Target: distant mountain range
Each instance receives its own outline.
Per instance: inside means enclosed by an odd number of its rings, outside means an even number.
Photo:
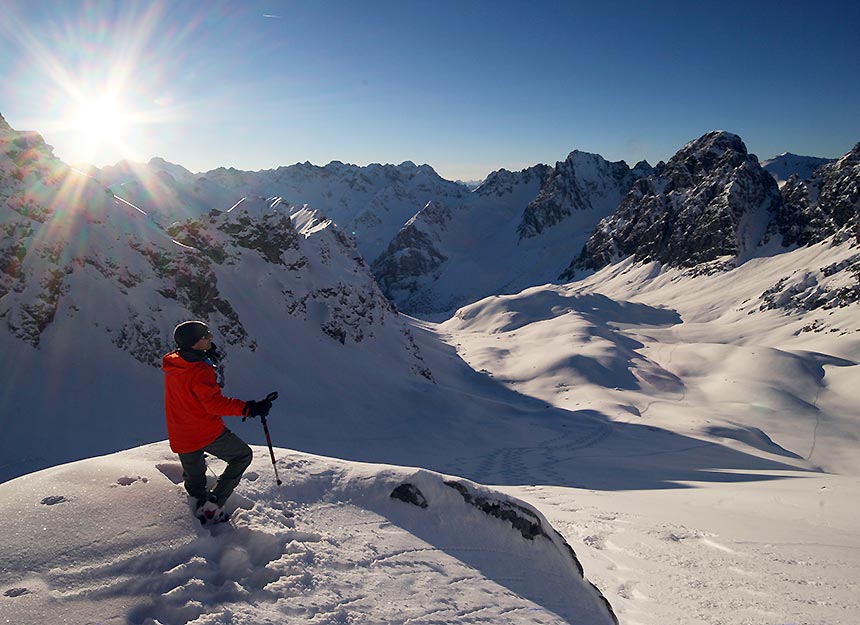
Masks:
[[[440,178],[430,166],[410,163],[361,167],[334,162],[322,167],[306,163],[253,173],[223,168],[197,174],[161,159],[76,172],[59,161],[37,133],[13,131],[0,116],[0,199],[4,207],[0,253],[0,315],[10,332],[36,346],[71,288],[70,268],[78,264],[111,281],[121,294],[151,278],[169,282],[151,288],[199,316],[220,315],[242,342],[242,325],[218,290],[199,299],[214,265],[242,263],[248,253],[287,270],[300,271],[314,254],[297,251],[324,231],[329,234],[319,253],[347,258],[362,285],[350,287],[353,295],[382,292],[404,312],[421,315],[445,313],[490,294],[515,292],[533,285],[575,278],[626,257],[684,267],[733,265],[755,256],[811,243],[840,232],[858,241],[858,146],[838,161],[785,154],[762,165],[737,135],[716,130],[687,144],[666,164],[609,162],[598,155],[575,151],[553,166],[539,164],[519,172],[496,171],[474,190]],[[74,239],[87,229],[103,232],[107,242],[84,257],[75,256]],[[293,295],[288,311],[310,309],[306,297],[334,297],[325,286],[311,294]],[[370,330],[346,329],[348,313],[332,333],[343,340]],[[63,193],[72,187],[87,211],[77,212],[66,204]],[[183,277],[175,259],[196,249],[195,262],[183,264]],[[128,215],[125,222],[109,224],[119,205]],[[384,297],[374,295],[370,301],[375,311],[385,310]],[[154,327],[138,318],[138,332],[150,334]],[[153,364],[157,348],[139,358]],[[125,346],[135,342],[127,337],[113,340]],[[129,328],[117,328],[114,337],[124,337]],[[130,253],[147,262],[126,261]]]

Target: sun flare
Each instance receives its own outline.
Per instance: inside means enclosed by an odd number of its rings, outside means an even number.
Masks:
[[[88,145],[91,151],[97,151],[99,147],[103,147],[107,145],[114,146],[121,144],[131,123],[131,116],[118,99],[107,95],[79,102],[78,107],[73,119],[73,125],[83,144]]]

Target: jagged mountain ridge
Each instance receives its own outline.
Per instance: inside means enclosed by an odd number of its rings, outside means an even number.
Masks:
[[[778,210],[781,200],[776,182],[759,164],[755,156],[749,154],[739,136],[725,132],[712,132],[684,146],[666,165],[660,174],[639,180],[625,197],[615,213],[601,222],[578,257],[563,276],[574,277],[576,269],[597,269],[632,255],[639,261],[658,261],[669,265],[692,266],[726,256],[737,256],[750,253],[760,242],[765,233],[770,215]]]
[[[654,169],[642,162],[631,170],[622,163],[607,164],[601,157],[576,151],[554,167],[538,165],[521,172],[495,171],[473,193],[454,183],[439,194],[431,184],[411,188],[417,169],[439,181],[432,169],[413,165],[356,167],[334,162],[323,168],[305,164],[261,172],[241,172],[224,168],[198,175],[156,158],[145,166],[120,165],[94,173],[146,209],[161,225],[206,214],[214,204],[224,210],[251,189],[273,190],[278,186],[306,198],[309,189],[342,216],[327,213],[337,224],[353,218],[355,206],[365,206],[368,190],[381,189],[374,198],[388,208],[387,197],[397,196],[389,182],[405,185],[410,199],[386,212],[384,230],[394,231],[399,219],[409,216],[372,268],[387,295],[403,310],[417,314],[450,310],[488,294],[515,291],[535,284],[575,277],[577,271],[597,268],[609,258],[620,259],[630,252],[638,261],[654,258],[666,263],[691,266],[731,257],[737,261],[759,252],[758,243],[782,241],[785,246],[812,240],[808,232],[834,232],[817,208],[818,181],[809,192],[795,183],[784,188],[780,199],[757,162],[736,135],[714,131],[682,148],[669,165],[660,164]],[[722,141],[728,148],[719,159],[696,153],[703,143]],[[612,214],[617,202],[626,214],[593,230],[599,220]],[[365,258],[369,259],[366,232],[354,236]],[[362,220],[379,223],[379,213],[367,209]],[[373,187],[379,173],[387,183]],[[815,207],[799,206],[811,197]],[[435,198],[419,205],[418,196]],[[626,233],[613,232],[617,227],[627,229]]]
[[[610,163],[598,155],[575,151],[553,167],[539,165],[516,173],[503,170],[494,173],[458,207],[438,202],[430,203],[404,226],[383,254],[373,264],[374,273],[386,293],[405,311],[418,314],[445,312],[490,294],[516,291],[532,285],[554,280],[576,249],[600,219],[611,213],[636,179],[654,171],[647,163],[640,163],[632,170],[623,162]]]
[[[819,172],[828,185],[823,199],[830,208],[822,210],[817,206],[819,182],[810,195],[798,178],[784,186],[781,194],[774,178],[763,169],[738,136],[722,131],[715,131],[687,144],[670,160],[659,174],[639,180],[624,199],[616,212],[601,222],[579,255],[560,279],[572,279],[582,271],[595,270],[627,257],[644,262],[657,261],[670,266],[690,267],[716,261],[727,262],[726,267],[734,266],[757,254],[776,253],[793,245],[820,241],[857,220],[857,173],[851,153],[836,164],[825,165]],[[806,228],[815,234],[799,236]]]
[[[213,208],[226,210],[241,198],[249,196],[282,197],[297,206],[308,205],[322,212],[355,238],[359,248],[368,262],[378,256],[402,225],[430,200],[456,202],[468,195],[468,189],[463,185],[442,179],[431,167],[407,162],[395,166],[374,164],[364,167],[335,162],[322,167],[304,163],[253,172],[225,168],[194,174],[182,167],[157,158],[146,164],[123,163],[90,172],[113,191],[154,215],[165,225],[177,219],[195,217]]]
[[[856,239],[860,242],[860,220],[857,215],[860,210],[860,142],[853,149],[840,159],[825,164],[819,168],[807,180],[796,174],[790,177],[782,188],[783,205],[777,216],[777,228],[784,238],[784,245],[806,245],[821,241],[844,229],[853,232]]]

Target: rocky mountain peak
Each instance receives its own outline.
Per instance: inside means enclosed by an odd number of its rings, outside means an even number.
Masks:
[[[717,171],[730,170],[745,164],[758,164],[757,159],[749,154],[745,145],[739,136],[725,131],[712,131],[685,145],[667,162],[661,176],[671,185],[671,189],[683,190],[697,186]]]
[[[691,266],[729,256],[735,257],[748,253],[758,245],[766,234],[767,225],[780,206],[781,200],[776,182],[761,166],[737,135],[723,131],[714,131],[686,144],[669,161],[659,174],[637,181],[626,195],[615,213],[600,223],[580,255],[562,277],[571,278],[578,269],[598,269],[618,259],[631,255],[640,261],[655,260],[671,265]]]
[[[624,195],[641,172],[634,174],[623,161],[611,163],[598,155],[576,150],[570,153],[566,160],[558,163],[548,173],[537,197],[526,207],[518,231],[521,239],[534,237],[559,223],[578,211],[597,210],[602,212],[604,216],[610,214],[618,205]]]

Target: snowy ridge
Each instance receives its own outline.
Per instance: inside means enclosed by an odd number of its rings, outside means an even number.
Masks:
[[[476,623],[611,624],[617,622],[601,594],[585,580],[575,554],[538,511],[527,504],[470,483],[422,470],[350,463],[280,449],[276,451],[289,503],[283,503],[265,448],[255,448],[256,458],[230,505],[232,521],[209,530],[201,527],[190,513],[181,482],[182,469],[166,445],[161,443],[50,469],[0,485],[0,515],[17,518],[15,529],[0,537],[0,608],[5,618],[22,625],[40,623],[50,612],[71,625],[91,623],[140,625],[237,622],[320,623],[366,622],[390,623],[421,619],[450,623],[464,618]],[[406,486],[422,496],[419,506],[396,496]],[[516,525],[536,525],[542,532],[528,537]],[[516,515],[492,515],[498,510],[516,510]],[[149,511],[145,523],[139,522],[142,510]],[[482,501],[485,509],[468,503]]]
[[[634,180],[653,171],[645,163],[632,170],[623,162],[610,163],[598,155],[575,151],[554,167],[538,166],[516,173],[503,170],[493,174],[460,205],[430,203],[398,233],[385,252],[373,264],[374,274],[388,296],[403,310],[411,314],[436,314],[452,311],[458,307],[490,294],[515,292],[528,286],[553,281],[568,263],[573,251],[582,245],[599,220],[612,213]]]
[[[308,205],[327,214],[345,231],[353,234],[364,257],[370,262],[380,253],[405,221],[429,201],[455,201],[469,194],[465,186],[441,179],[430,166],[405,162],[399,165],[373,165],[362,167],[335,162],[322,167],[307,163],[254,172],[223,168],[196,174],[161,159],[153,159],[147,164],[123,163],[91,173],[112,190],[149,212],[160,215],[165,224],[177,219],[197,217],[213,208],[225,210],[240,198],[248,196],[281,197],[295,205]]]
[[[786,152],[776,157],[762,162],[762,167],[772,175],[780,186],[780,187],[793,176],[797,176],[803,180],[811,178],[815,171],[822,166],[833,161],[834,159],[806,156],[802,156]]]

